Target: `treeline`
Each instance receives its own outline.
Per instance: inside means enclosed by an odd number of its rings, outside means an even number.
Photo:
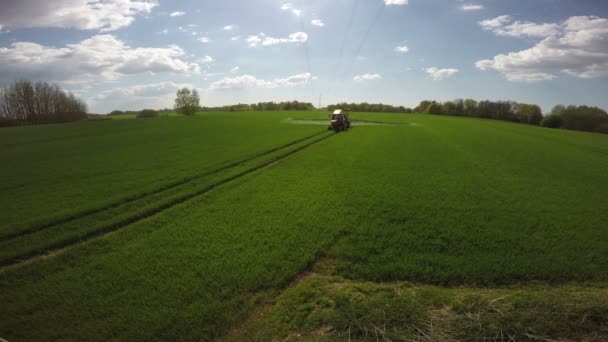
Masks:
[[[442,102],[430,101],[423,101],[415,108],[415,112],[422,113],[440,115],[463,116],[509,121],[554,128],[604,133],[608,133],[608,113],[600,108],[584,106],[567,106],[559,105],[554,108],[550,115],[543,116],[541,108],[537,105],[520,103],[509,101],[477,101],[470,99]]]
[[[285,111],[296,110],[305,111],[316,110],[312,103],[303,102],[295,101],[288,101],[286,102],[260,102],[256,104],[242,104],[230,105],[218,107],[202,107],[200,111],[223,111],[227,112],[246,111]]]
[[[584,106],[569,106],[557,105],[552,110],[550,114],[544,118],[542,125],[546,127],[593,132],[608,134],[608,113],[600,108]]]
[[[422,101],[415,109],[416,112],[429,114],[474,117],[498,120],[524,123],[534,125],[539,125],[543,119],[542,111],[539,105],[518,103],[513,101],[477,101],[470,99],[463,100],[459,99],[454,101],[448,101],[442,103],[434,101]]]
[[[363,103],[340,103],[332,105],[327,106],[327,110],[332,111],[336,109],[342,109],[347,110],[353,112],[373,112],[396,113],[411,113],[414,111],[412,109],[401,106],[394,106],[383,104],[370,104],[365,102]]]
[[[28,80],[21,80],[0,88],[0,126],[7,126],[27,124],[34,124],[55,123],[76,121],[86,119],[87,106],[85,102],[78,98],[72,93],[66,92],[56,85],[50,85],[45,82],[32,82]]]
[[[147,109],[136,111],[127,111],[115,110],[107,114],[107,116],[112,117],[112,116],[131,115],[138,117],[138,116],[142,117],[161,116],[167,116],[171,113],[175,112],[175,110],[166,108],[159,110]],[[151,113],[155,111],[155,114]]]

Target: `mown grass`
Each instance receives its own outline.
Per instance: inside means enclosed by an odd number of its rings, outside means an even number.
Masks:
[[[284,113],[260,113],[256,117],[221,113],[207,113],[190,117],[161,118],[152,122],[143,120],[106,121],[31,127],[4,128],[0,135],[0,177],[3,181],[0,187],[0,235],[13,234],[34,227],[43,226],[87,211],[91,211],[148,192],[152,192],[170,183],[211,170],[319,131],[318,127],[276,124],[284,117]]]
[[[365,281],[404,281],[471,286],[471,294],[481,287],[508,284],[528,293],[530,281],[541,282],[542,291],[551,289],[549,282],[577,287],[553,297],[538,309],[544,312],[570,310],[569,302],[551,310],[555,298],[580,295],[584,310],[563,318],[575,326],[596,300],[600,321],[580,331],[603,333],[605,307],[601,289],[608,277],[608,249],[604,236],[608,221],[605,194],[608,182],[608,139],[603,136],[572,132],[560,132],[499,122],[443,117],[359,114],[374,121],[415,122],[417,126],[363,126],[331,137],[269,167],[244,176],[193,199],[123,229],[69,249],[59,255],[0,272],[0,336],[14,340],[40,340],[59,339],[98,340],[116,338],[131,340],[207,340],[222,336],[233,326],[246,318],[260,293],[271,293],[286,286],[324,252],[335,258],[337,276]],[[428,302],[409,304],[409,297],[385,318],[389,326],[403,323],[399,317],[424,317]],[[511,319],[531,318],[537,299],[514,301]],[[339,317],[359,317],[358,305],[350,306],[348,297],[341,302]],[[393,297],[380,298],[360,307],[380,317],[373,307],[391,302]],[[329,305],[313,296],[302,295],[309,307]],[[583,336],[558,331],[538,330],[547,336]],[[314,321],[346,327],[321,314]],[[600,281],[595,291],[578,285],[585,281]],[[459,308],[457,299],[444,299],[453,308]],[[497,330],[492,328],[473,336],[485,336]],[[492,322],[492,311],[480,310]]]

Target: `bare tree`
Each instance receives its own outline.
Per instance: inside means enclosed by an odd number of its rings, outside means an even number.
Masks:
[[[28,80],[21,80],[0,88],[0,125],[37,124],[47,123],[76,121],[85,118],[87,109],[86,104],[72,93],[66,92],[56,85],[50,85],[45,82],[39,82],[33,83]]]

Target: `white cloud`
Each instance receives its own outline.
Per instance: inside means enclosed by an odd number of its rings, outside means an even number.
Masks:
[[[250,35],[246,40],[247,44],[252,47],[256,47],[263,41],[263,37],[266,36],[262,33],[259,35]]]
[[[232,42],[233,41],[239,41],[241,37],[242,36],[235,36],[230,38]]]
[[[197,40],[202,43],[210,43],[211,41],[211,39],[207,37],[199,37]]]
[[[15,28],[37,28],[41,27],[72,28],[87,30],[99,30],[103,32],[113,31],[130,25],[134,21],[136,16],[143,13],[150,13],[154,7],[158,6],[158,1],[154,0],[56,0],[50,1],[28,0],[20,0],[0,3],[0,20],[6,29]]]
[[[264,46],[268,46],[280,44],[289,44],[287,43],[300,44],[305,43],[308,39],[308,35],[303,32],[297,32],[288,36],[288,38],[276,38],[270,37],[262,33],[255,35],[250,35],[246,40],[247,44],[252,47],[256,47],[259,45]]]
[[[169,31],[167,30],[169,29],[164,29],[158,32],[157,33],[157,34],[162,35],[167,35]]]
[[[561,73],[580,78],[592,78],[608,76],[608,19],[604,18],[584,16],[571,17],[560,24],[545,24],[549,25],[558,25],[557,29],[547,30],[544,38],[540,33],[536,35],[527,34],[524,36],[543,38],[531,48],[517,52],[497,55],[493,59],[477,61],[476,66],[482,70],[494,70],[504,75],[507,80],[517,82],[538,82],[552,80],[557,77],[556,73]]]
[[[543,38],[558,35],[560,31],[560,24],[550,23],[538,24],[530,22],[513,21],[512,16],[504,15],[496,18],[482,21],[478,23],[484,30],[491,31],[500,36],[521,37],[530,37]]]
[[[240,69],[240,67],[238,66],[235,67],[230,70],[230,73],[234,73],[233,74],[238,72]]]
[[[449,78],[459,73],[459,69],[449,68],[442,69],[435,67],[432,67],[425,69],[425,72],[435,80],[441,80],[447,78]]]
[[[406,5],[408,4],[408,0],[384,0],[385,5],[389,6],[392,5]]]
[[[127,87],[115,88],[108,90],[102,92],[89,99],[93,112],[104,113],[117,109],[122,110],[140,110],[146,108],[155,109],[168,108],[172,107],[175,96],[177,90],[185,87],[192,88],[191,84],[167,82],[161,82],[161,83],[138,85]]]
[[[231,31],[235,30],[239,28],[239,26],[235,25],[227,25],[222,28],[226,31]]]
[[[358,82],[369,81],[373,80],[377,80],[382,79],[382,75],[376,73],[372,74],[368,73],[367,74],[359,75],[356,76],[352,79]]]
[[[187,13],[180,11],[176,11],[171,13],[168,15],[172,17],[177,17],[182,16]]]
[[[486,30],[492,30],[498,28],[511,21],[512,20],[511,16],[507,15],[503,15],[492,19],[484,20],[480,22],[479,23],[480,26]]]
[[[174,45],[166,48],[131,48],[122,41],[111,35],[97,35],[74,44],[69,44],[61,48],[49,47],[29,42],[16,42],[7,47],[0,47],[0,78],[7,78],[22,77],[36,79],[42,79],[55,82],[67,82],[104,81],[117,79],[124,75],[131,74],[172,72],[171,73],[200,73],[200,66],[196,63],[190,63],[182,59],[186,53],[179,47]]]
[[[472,11],[483,10],[484,8],[484,6],[483,5],[473,4],[466,4],[462,6],[461,9],[465,11]]]
[[[309,83],[312,79],[317,79],[310,74],[312,73],[303,73],[295,75],[282,79],[276,79],[272,81],[274,83],[278,85],[294,86],[303,85]]]
[[[323,21],[318,19],[315,19],[311,21],[311,24],[318,27],[324,27],[325,25]]]
[[[302,11],[294,6],[292,3],[285,3],[279,8],[284,11],[289,11],[296,16],[300,16],[302,13]]]
[[[215,58],[214,60],[211,56],[205,56],[198,60],[198,63],[203,64],[207,64],[215,62]]]
[[[395,47],[394,51],[398,53],[405,53],[409,52],[409,48],[406,46],[399,46]]]
[[[245,75],[233,77],[228,77],[210,84],[209,90],[216,91],[235,89],[240,90],[254,88],[274,88],[280,86],[298,86],[307,84],[315,78],[309,73],[303,73],[280,79],[267,80],[259,79],[251,75]]]

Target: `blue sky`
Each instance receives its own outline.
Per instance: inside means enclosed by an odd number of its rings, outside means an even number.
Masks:
[[[73,91],[86,100],[92,112],[105,113],[115,109],[171,108],[176,88],[193,86],[201,92],[202,104],[207,106],[264,101],[301,100],[325,105],[337,102],[378,102],[413,107],[423,99],[448,100],[463,98],[506,100],[540,104],[546,112],[555,104],[586,104],[608,108],[608,2],[599,0],[334,0],[238,0],[204,1],[130,0],[59,0],[44,2],[33,0],[14,0],[0,3],[0,84],[20,78],[50,81]]]

